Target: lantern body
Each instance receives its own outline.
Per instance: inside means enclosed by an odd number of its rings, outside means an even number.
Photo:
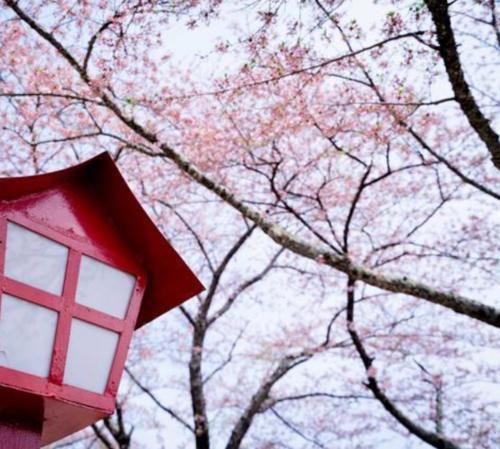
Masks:
[[[201,290],[201,285],[175,252],[154,227],[129,190],[109,157],[105,154],[77,167],[53,174],[0,181],[0,313],[0,419],[9,420],[30,416],[42,422],[42,444],[47,444],[75,432],[112,412],[133,330]],[[162,290],[165,294],[159,299],[158,292]]]

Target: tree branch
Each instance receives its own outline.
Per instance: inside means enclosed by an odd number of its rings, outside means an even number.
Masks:
[[[364,385],[372,392],[375,397],[394,418],[410,432],[430,445],[438,449],[460,449],[460,447],[436,433],[431,432],[418,425],[400,410],[385,394],[380,387],[376,379],[373,366],[373,358],[368,353],[355,329],[354,320],[355,292],[354,294],[355,279],[349,278],[347,284],[347,330],[366,371],[368,382]]]
[[[257,391],[252,397],[249,404],[240,417],[232,431],[228,442],[225,449],[239,449],[242,441],[249,429],[253,420],[258,413],[262,411],[262,407],[269,396],[270,391],[277,381],[283,377],[286,373],[295,367],[307,361],[312,355],[299,354],[292,356],[286,356],[281,359],[277,366],[269,376],[264,381],[260,386]]]
[[[439,291],[425,284],[404,277],[400,278],[392,277],[377,273],[355,263],[346,256],[325,252],[322,247],[312,245],[289,233],[283,228],[271,222],[258,212],[248,206],[223,185],[216,182],[203,173],[179,153],[165,143],[158,144],[158,138],[153,134],[148,132],[132,118],[125,117],[117,105],[112,102],[106,94],[101,92],[101,98],[107,107],[127,126],[133,131],[160,150],[165,158],[171,161],[186,175],[218,196],[229,205],[240,212],[244,217],[252,221],[276,243],[301,256],[315,260],[319,258],[333,268],[346,274],[354,279],[362,281],[379,288],[397,293],[401,293],[427,300],[496,327],[500,327],[500,310],[496,309],[460,295]],[[7,5],[40,36],[56,49],[80,75],[87,84],[91,83],[77,62],[60,43],[23,12],[13,0],[6,0]]]
[[[153,401],[160,409],[164,411],[191,432],[194,432],[194,429],[182,418],[175,412],[170,408],[161,403],[151,391],[150,389],[143,385],[131,371],[128,367],[124,367],[125,371],[129,376],[130,378],[139,388],[142,391],[153,400]]]
[[[239,285],[235,292],[232,293],[221,307],[220,309],[215,312],[213,316],[208,319],[207,325],[209,326],[218,319],[229,310],[232,305],[237,298],[245,291],[253,285],[263,280],[270,271],[275,268],[275,264],[280,255],[283,253],[284,249],[282,247],[271,259],[261,272]]]
[[[102,444],[106,449],[114,449],[114,448],[111,442],[108,438],[98,426],[97,424],[92,424],[92,429],[97,438]]]
[[[300,431],[296,426],[292,424],[279,413],[274,407],[270,409],[274,416],[288,428],[294,433],[296,434],[306,441],[313,444],[313,445],[321,448],[326,449],[325,446],[315,439],[311,438],[304,434],[304,432]]]
[[[450,17],[448,11],[449,6],[447,1],[443,0],[425,0],[426,5],[431,13],[436,29],[439,46],[439,52],[443,60],[449,80],[455,95],[455,98],[471,126],[489,150],[492,161],[496,168],[500,170],[500,140],[498,135],[492,128],[488,119],[484,116],[472,94],[468,84],[465,78],[464,72],[458,54],[457,45],[451,25]]]

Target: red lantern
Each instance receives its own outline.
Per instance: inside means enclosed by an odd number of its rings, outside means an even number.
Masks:
[[[81,429],[113,412],[115,399],[133,331],[201,291],[202,285],[151,221],[129,189],[109,155],[104,153],[80,165],[54,173],[29,177],[0,179],[0,448],[33,447],[48,444]]]

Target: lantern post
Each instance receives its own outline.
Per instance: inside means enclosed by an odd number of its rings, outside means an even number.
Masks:
[[[200,292],[203,286],[148,217],[129,188],[109,155],[104,153],[86,162],[61,171],[37,176],[0,179],[0,449],[33,449],[54,442],[83,428],[112,413],[133,331]]]

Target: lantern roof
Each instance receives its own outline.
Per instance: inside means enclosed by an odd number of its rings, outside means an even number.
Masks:
[[[79,214],[85,214],[90,210],[105,215],[102,219],[111,225],[121,241],[145,271],[147,278],[147,284],[136,325],[136,329],[149,322],[202,291],[203,287],[201,283],[151,220],[130,189],[118,169],[109,153],[105,152],[97,156],[73,167],[50,173],[23,177],[0,178],[0,202],[8,202],[31,198],[34,203],[38,194],[64,189],[64,196],[71,198],[66,206],[72,209],[71,213],[79,219]],[[67,212],[54,210],[54,214],[60,213],[63,217],[68,216]],[[55,220],[49,217],[46,221]]]

